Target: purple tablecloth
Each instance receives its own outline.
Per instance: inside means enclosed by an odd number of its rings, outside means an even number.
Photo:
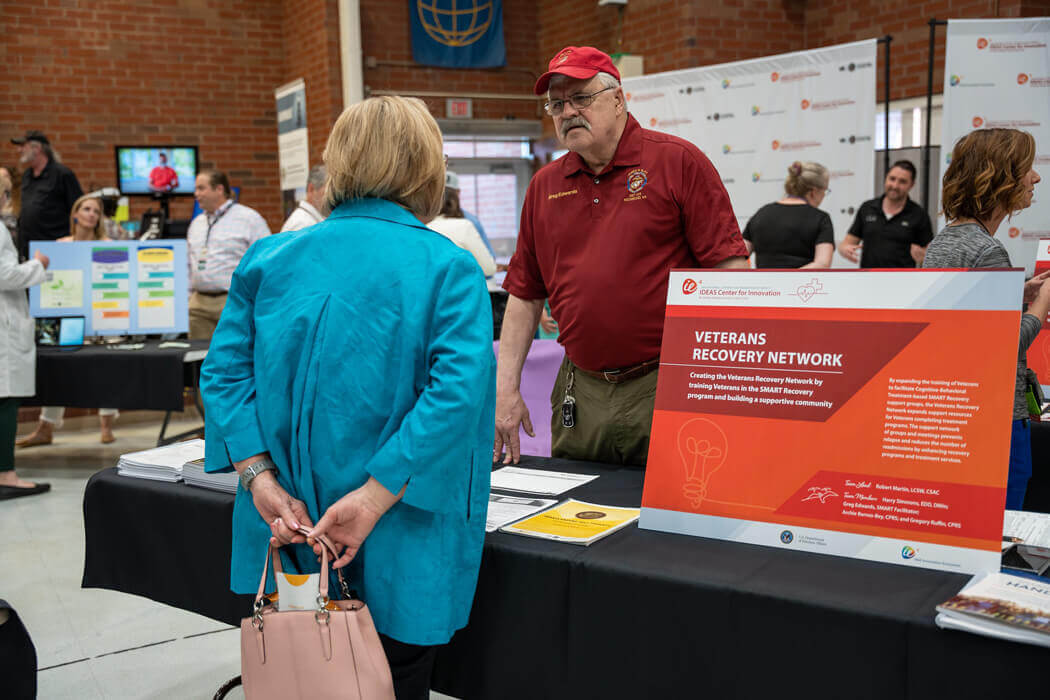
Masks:
[[[550,423],[552,415],[550,404],[550,396],[558,370],[562,362],[564,354],[562,346],[555,340],[534,340],[523,368],[521,383],[521,392],[529,411],[536,437],[529,437],[523,430],[520,434],[522,454],[537,456],[551,456],[551,436]],[[499,341],[493,344],[498,357]]]

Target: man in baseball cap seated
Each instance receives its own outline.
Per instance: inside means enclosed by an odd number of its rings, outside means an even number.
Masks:
[[[27,130],[23,137],[10,139],[12,144],[18,146],[19,162],[23,169],[20,212],[18,222],[19,251],[22,258],[28,257],[28,243],[33,240],[53,240],[70,235],[69,222],[72,205],[84,193],[73,171],[57,161],[49,140],[45,134],[38,130]]]
[[[552,396],[552,456],[621,464],[646,464],[669,274],[672,268],[747,267],[747,253],[728,196],[713,165],[693,144],[674,136],[644,129],[628,112],[619,73],[608,55],[594,48],[569,46],[557,53],[534,87],[537,95],[547,94],[546,111],[551,117],[558,140],[571,152],[541,169],[529,184],[522,212],[518,242],[504,285],[509,294],[499,350],[494,461],[505,451],[504,463],[519,461],[519,427],[532,435],[532,424],[520,391],[521,370],[547,297],[566,353]]]

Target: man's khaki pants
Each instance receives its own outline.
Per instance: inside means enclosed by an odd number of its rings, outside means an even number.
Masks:
[[[574,374],[572,394],[575,398],[575,426],[571,428],[562,427],[562,410],[568,373],[572,363],[566,355],[559,372],[551,395],[552,414],[552,457],[618,464],[646,466],[658,374],[655,370],[646,375],[617,384],[589,376],[577,370]]]
[[[188,306],[189,318],[189,339],[211,339],[216,327],[227,299],[227,294],[212,295],[193,292],[190,297]]]

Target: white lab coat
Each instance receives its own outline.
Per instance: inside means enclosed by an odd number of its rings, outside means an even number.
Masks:
[[[18,256],[8,229],[0,221],[0,398],[33,396],[35,392],[35,322],[29,315],[25,289],[43,282],[45,278],[45,271],[40,261],[34,260],[19,264]]]

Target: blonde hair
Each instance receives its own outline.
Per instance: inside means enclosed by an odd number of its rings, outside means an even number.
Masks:
[[[815,162],[807,162],[795,161],[788,168],[788,176],[784,183],[785,193],[790,196],[804,197],[814,190],[821,189],[827,189],[829,182],[829,172],[825,166]]]
[[[104,226],[103,202],[99,197],[91,195],[83,195],[74,202],[70,214],[70,235],[76,237],[76,214],[85,202],[92,200],[97,201],[99,208],[99,217],[93,232],[93,239],[98,240],[106,239],[106,234]]]
[[[329,212],[345,201],[371,197],[382,198],[402,205],[422,220],[430,220],[440,212],[445,188],[445,170],[441,135],[438,125],[423,102],[416,98],[382,96],[367,99],[344,110],[333,127],[323,154],[323,159],[328,171],[325,194],[325,209]]]
[[[1031,170],[1035,156],[1035,140],[1030,133],[1014,129],[993,128],[976,130],[959,140],[953,148],[950,163],[942,179],[942,212],[950,222],[962,218],[985,219],[994,215],[997,210],[1012,215],[1023,208],[1027,188],[1024,179]]]

